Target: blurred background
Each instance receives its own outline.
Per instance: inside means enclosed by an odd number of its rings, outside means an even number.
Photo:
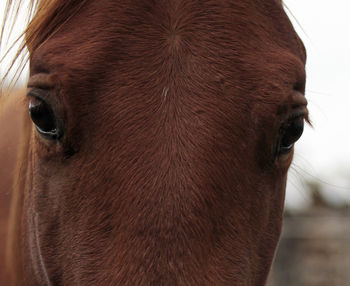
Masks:
[[[269,286],[341,286],[350,285],[350,141],[350,72],[350,18],[348,14],[350,10],[350,0],[284,0],[286,9],[297,32],[304,42],[308,52],[306,96],[313,128],[307,126],[303,136],[297,145],[294,159],[288,178],[284,224],[282,236],[270,277]]]
[[[350,222],[350,131],[350,52],[350,0],[284,0],[286,10],[297,32],[304,42],[308,52],[306,97],[308,98],[310,116],[313,127],[306,126],[303,136],[296,147],[295,158],[290,170],[287,188],[284,227],[281,240],[269,281],[269,286],[316,285],[339,286],[350,285]],[[19,10],[20,16],[10,35],[8,43],[13,43],[21,33],[26,21],[20,12],[29,8],[23,4]],[[0,75],[3,76],[15,53],[16,47],[5,58],[0,67]],[[17,86],[24,86],[28,75],[28,70],[26,66]],[[1,23],[6,0],[0,2],[0,19]],[[8,47],[3,45],[0,49],[0,56],[3,57]]]

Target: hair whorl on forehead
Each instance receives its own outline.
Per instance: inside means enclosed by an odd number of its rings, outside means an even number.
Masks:
[[[18,50],[6,74],[2,80],[5,79],[17,60],[20,58],[20,65],[16,73],[18,77],[18,72],[22,71],[29,57],[25,55],[27,47],[29,54],[32,53],[49,38],[84,5],[88,0],[82,0],[78,1],[74,0],[7,0],[4,17],[1,29],[0,40],[0,45],[2,45],[4,41],[4,37],[3,37],[5,29],[9,29],[11,34],[15,21],[20,17],[23,18],[23,15],[19,15],[20,7],[25,4],[28,3],[27,17],[28,23],[23,33],[10,48],[9,50],[13,48],[14,44],[21,42]],[[8,51],[6,51],[4,58],[8,55]],[[0,61],[2,62],[3,58]]]

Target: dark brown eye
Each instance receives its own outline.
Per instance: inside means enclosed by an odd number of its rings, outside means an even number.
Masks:
[[[39,133],[46,138],[55,140],[60,138],[60,134],[59,130],[57,126],[57,121],[54,113],[52,109],[49,104],[40,99],[36,97],[31,97],[29,103],[29,114]]]
[[[304,117],[297,117],[299,118],[292,119],[287,122],[281,129],[281,132],[278,145],[278,155],[281,155],[289,153],[292,149],[294,145],[294,144],[301,136],[303,132],[304,126]]]

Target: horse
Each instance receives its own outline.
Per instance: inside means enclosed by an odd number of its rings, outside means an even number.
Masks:
[[[25,43],[29,51],[30,75],[25,101],[28,109],[23,116],[22,146],[20,150],[12,206],[10,242],[10,261],[16,285],[227,285],[261,286],[265,284],[281,232],[287,172],[292,161],[295,142],[302,136],[304,121],[308,121],[307,102],[304,95],[306,50],[284,10],[282,0],[136,0],[109,1],[105,0],[39,0],[33,3],[37,10],[25,33]]]

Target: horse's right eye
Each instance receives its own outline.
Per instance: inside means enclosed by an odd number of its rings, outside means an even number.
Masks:
[[[292,149],[294,145],[294,144],[301,136],[303,132],[304,126],[304,116],[300,116],[296,118],[287,122],[281,131],[282,133],[279,139],[279,143],[277,147],[278,149],[277,153],[280,155],[288,154]]]
[[[57,121],[54,113],[51,106],[41,99],[31,96],[29,103],[29,113],[32,120],[35,125],[38,132],[44,137],[48,139],[52,139],[54,140],[59,139],[59,131],[57,125]]]

